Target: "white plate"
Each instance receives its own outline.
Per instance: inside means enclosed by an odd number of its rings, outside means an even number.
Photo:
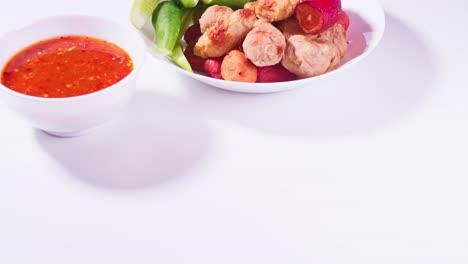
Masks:
[[[149,22],[141,32],[147,44],[149,53],[156,59],[163,61],[169,65],[171,69],[175,70],[189,77],[215,87],[232,91],[248,93],[267,93],[285,91],[298,87],[308,85],[312,85],[318,81],[323,79],[332,77],[349,68],[363,59],[373,51],[382,38],[385,26],[385,15],[382,7],[378,0],[342,0],[343,9],[347,12],[350,18],[350,25],[347,36],[350,44],[347,55],[343,59],[339,67],[324,74],[314,77],[285,82],[267,83],[246,83],[221,80],[213,78],[200,74],[188,72],[180,68],[162,56],[155,52],[155,46],[152,41],[154,37],[153,30]]]

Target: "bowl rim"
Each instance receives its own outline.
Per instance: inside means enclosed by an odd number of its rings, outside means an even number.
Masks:
[[[7,38],[10,34],[31,28],[37,27],[41,23],[49,21],[58,21],[70,19],[78,19],[99,21],[101,23],[106,23],[121,28],[122,34],[128,35],[127,39],[136,43],[138,52],[132,54],[127,50],[125,50],[132,60],[133,64],[133,68],[131,72],[117,82],[100,90],[82,95],[65,97],[42,97],[24,94],[16,91],[7,87],[0,82],[0,91],[10,95],[28,100],[43,102],[75,101],[110,93],[118,84],[119,84],[131,78],[138,73],[142,66],[143,66],[146,55],[145,50],[145,45],[144,41],[130,26],[108,18],[100,16],[77,14],[70,13],[72,14],[66,14],[46,16],[31,20],[0,35],[0,40]],[[1,75],[6,64],[5,64],[0,66]],[[114,44],[113,42],[101,37],[96,37]],[[27,46],[18,48],[15,54]],[[35,40],[37,42],[48,38]],[[87,34],[75,34],[84,36]],[[63,36],[58,34],[55,37]],[[31,42],[30,45],[34,44],[36,42]],[[140,63],[135,64],[135,60]],[[6,61],[8,62],[11,57]]]

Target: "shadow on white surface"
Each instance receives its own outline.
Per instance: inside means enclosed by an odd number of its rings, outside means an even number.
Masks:
[[[277,135],[302,138],[328,138],[366,132],[370,130],[381,128],[400,119],[421,104],[433,86],[436,69],[431,52],[419,35],[393,15],[386,13],[386,30],[380,45],[363,61],[346,71],[325,80],[315,87],[300,87],[289,92],[261,95],[235,93],[217,89],[198,83],[194,83],[191,79],[181,76],[186,84],[187,100],[207,114],[219,119],[228,120],[250,128]]]
[[[38,142],[43,149],[74,176],[81,181],[102,188],[127,190],[151,188],[170,180],[182,176],[202,158],[207,147],[210,142],[210,130],[205,120],[186,104],[173,98],[147,92],[137,92],[125,113],[119,118],[80,137],[70,138],[60,138],[49,135],[39,130],[35,133]]]

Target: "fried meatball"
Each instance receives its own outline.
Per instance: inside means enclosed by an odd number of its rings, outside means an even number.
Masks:
[[[346,38],[346,33],[341,25],[335,25],[322,34],[310,36],[304,35],[294,35],[288,38],[286,48],[285,54],[281,62],[283,66],[291,72],[303,78],[316,76],[324,73],[332,69],[338,65],[346,52],[348,45]]]
[[[290,17],[294,14],[295,8],[300,1],[301,0],[257,0],[254,5],[255,11],[258,17],[265,19],[271,22],[280,21]]]
[[[208,7],[203,13],[199,20],[200,28],[202,33],[206,32],[209,28],[215,25],[216,21],[227,15],[231,15],[234,11],[230,7],[217,5],[213,5],[213,6]]]
[[[258,20],[255,24],[253,29],[246,36],[242,46],[245,53],[252,63],[259,67],[269,66],[274,65],[279,63],[283,57],[286,44],[285,38],[281,32],[269,22],[264,20]]]
[[[253,28],[254,24],[257,20],[255,13],[249,9],[238,9],[228,16],[224,16],[219,20],[200,37],[194,48],[194,54],[203,58],[212,57],[210,58],[220,57],[241,44],[249,31]]]

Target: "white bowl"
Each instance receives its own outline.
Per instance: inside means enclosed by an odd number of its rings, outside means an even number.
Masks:
[[[79,96],[60,98],[43,98],[21,94],[0,84],[0,98],[17,114],[33,126],[54,135],[61,136],[76,136],[105,122],[122,110],[129,101],[134,91],[136,75],[143,63],[145,56],[145,45],[139,34],[129,27],[102,18],[78,15],[66,15],[62,16],[50,17],[32,22],[28,25],[16,30],[11,31],[0,38],[0,67],[4,68],[7,62],[21,49],[41,40],[64,35],[84,35],[99,38],[116,44],[125,50],[130,56],[134,64],[134,68],[132,72],[116,84],[96,92]]]
[[[350,19],[350,25],[347,36],[350,44],[348,52],[339,67],[324,74],[314,77],[285,82],[269,83],[247,83],[228,81],[211,78],[201,74],[193,73],[183,70],[162,56],[155,52],[154,44],[152,41],[154,37],[151,27],[147,27],[141,32],[145,38],[148,50],[151,55],[158,60],[168,63],[173,69],[189,77],[215,87],[232,91],[250,93],[267,93],[285,91],[301,86],[309,85],[313,85],[318,81],[332,77],[342,71],[348,69],[363,59],[373,51],[380,41],[383,35],[385,26],[385,15],[382,7],[378,0],[342,0],[343,9],[348,12]]]

